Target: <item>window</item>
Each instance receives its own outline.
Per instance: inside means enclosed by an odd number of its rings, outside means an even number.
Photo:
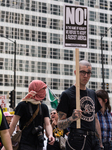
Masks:
[[[108,8],[107,1],[105,0],[99,0],[100,9],[104,9],[107,10]]]
[[[50,19],[50,27],[51,29],[55,29],[60,30],[61,27],[60,20],[54,19]]]
[[[112,11],[112,1],[110,1],[110,6],[109,10]]]
[[[104,23],[108,23],[107,18],[107,14],[102,13],[98,14],[100,15],[100,22]]]
[[[70,80],[64,80],[64,88],[65,90],[73,85],[74,81]]]
[[[51,89],[60,89],[60,79],[52,79],[51,77],[51,85],[50,83]]]
[[[56,59],[60,59],[60,49],[50,48],[50,58]]]
[[[47,69],[46,71],[46,63],[44,62],[38,62],[37,67],[38,71],[36,72],[41,73],[46,73]]]
[[[46,43],[47,41],[47,36],[46,32],[40,32],[39,30],[38,35],[38,42],[42,42]]]
[[[46,3],[39,2],[39,12],[46,13],[47,12],[47,8]]]
[[[108,60],[108,55],[104,54],[106,55],[103,55],[103,60],[104,64],[108,64],[109,63]],[[99,54],[99,62],[101,65],[102,61],[101,63],[102,57],[101,59],[101,54]]]
[[[73,60],[73,51],[69,50],[64,50],[64,60]]]
[[[89,25],[89,34],[96,35],[97,34],[97,30],[96,26],[92,25]]]
[[[67,75],[71,75],[72,77],[73,73],[73,65],[64,65],[64,73],[62,74]]]
[[[93,39],[89,39],[89,48],[93,49],[97,49],[97,40]]]
[[[97,78],[97,68],[92,67],[92,72],[91,77],[96,78]]]
[[[39,17],[38,26],[40,27],[44,27],[45,29],[47,22],[47,18],[43,17]]]
[[[51,63],[50,65],[51,67],[51,74],[60,74],[60,64]]]
[[[93,53],[88,53],[88,61],[92,63],[97,63],[97,59],[95,58],[97,58],[97,54]]]
[[[56,34],[50,33],[50,43],[53,44],[60,44],[60,34]]]
[[[51,14],[56,15],[60,15],[60,6],[59,5],[55,5],[51,4],[50,7]]]
[[[47,56],[47,51],[46,47],[38,47],[38,57],[42,57],[45,58],[47,57],[46,54]]]
[[[97,82],[89,82],[89,88],[95,90],[97,89]]]
[[[79,56],[80,60],[84,60],[85,58],[85,53],[83,52],[79,52]]]
[[[102,35],[103,36],[104,34],[106,38],[108,33],[107,31],[107,27],[104,27],[100,26],[98,30],[100,31],[99,33],[100,37]]]
[[[94,0],[88,0],[88,6],[93,7],[95,6],[96,0],[92,1]]]
[[[89,14],[89,20],[91,21],[95,21],[96,19],[96,12],[90,11]]]

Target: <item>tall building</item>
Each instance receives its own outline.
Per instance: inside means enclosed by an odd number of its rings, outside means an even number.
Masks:
[[[31,81],[35,79],[39,79],[44,81],[53,91],[58,97],[62,91],[74,84],[75,80],[74,72],[75,66],[75,48],[63,48],[63,9],[64,3],[78,5],[87,6],[89,11],[89,49],[79,49],[80,53],[80,59],[85,59],[92,63],[92,76],[87,86],[94,90],[100,89],[102,85],[102,76],[101,53],[101,38],[102,36],[104,59],[104,74],[106,86],[105,85],[106,89],[110,91],[109,95],[112,100],[112,66],[112,31],[111,27],[112,21],[112,0],[0,0],[0,65],[0,95],[5,95],[9,91],[13,90],[14,82],[14,41],[16,40],[17,45],[16,46],[16,95],[17,103],[27,94],[28,90],[28,86]],[[8,40],[11,39],[12,41]]]

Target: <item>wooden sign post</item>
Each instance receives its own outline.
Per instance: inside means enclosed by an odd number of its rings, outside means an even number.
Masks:
[[[75,58],[76,62],[76,109],[78,109],[79,111],[80,107],[80,85],[79,72],[79,50],[77,47],[75,50],[75,56],[76,60]],[[77,128],[80,128],[81,124],[80,123],[80,119],[78,119],[77,122]]]

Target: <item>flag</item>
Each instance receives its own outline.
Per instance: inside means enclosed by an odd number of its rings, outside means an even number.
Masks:
[[[49,87],[47,87],[47,92],[48,98],[50,102],[52,108],[56,109],[58,105],[58,97],[53,93]]]

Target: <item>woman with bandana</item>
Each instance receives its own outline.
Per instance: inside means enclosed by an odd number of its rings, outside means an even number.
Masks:
[[[41,132],[43,133],[43,124],[45,127],[45,129],[48,135],[49,140],[49,144],[53,144],[54,142],[54,138],[52,135],[52,128],[50,124],[48,106],[40,102],[45,98],[46,92],[46,90],[45,90],[47,86],[43,81],[39,80],[33,80],[29,85],[29,91],[27,95],[21,101],[17,106],[15,109],[15,115],[13,116],[13,120],[11,123],[9,133],[10,131],[10,135],[12,135],[18,121],[19,121],[19,126],[21,130],[22,130],[24,126],[31,118],[32,117],[30,108],[32,108],[33,114],[34,114],[37,109],[38,105],[39,107],[39,111],[37,115],[29,125],[22,131],[22,135],[19,147],[19,150],[42,150],[44,145],[43,144],[39,138],[41,138],[38,133],[39,132]],[[41,130],[40,126],[42,127],[42,131]]]

